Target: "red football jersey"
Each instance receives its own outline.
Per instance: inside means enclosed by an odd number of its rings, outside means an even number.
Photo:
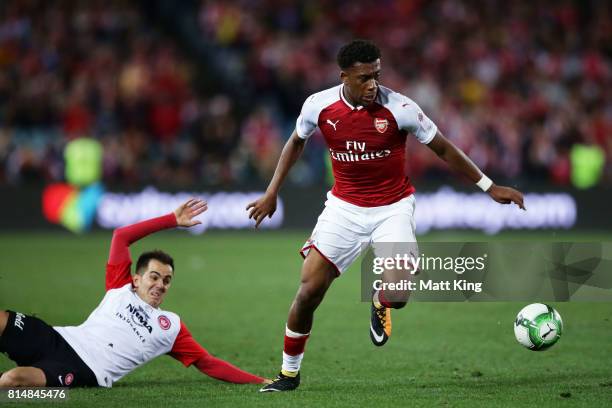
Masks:
[[[437,131],[437,127],[422,111],[413,100],[380,85],[375,101],[368,106],[353,106],[344,98],[342,90],[343,84],[311,95],[305,102],[296,124],[296,130],[299,137],[307,140],[319,126],[330,152],[335,183],[332,189],[333,195],[352,204],[364,207],[371,207],[391,204],[413,193],[414,188],[404,173],[406,136],[411,133],[422,143],[430,143]]]

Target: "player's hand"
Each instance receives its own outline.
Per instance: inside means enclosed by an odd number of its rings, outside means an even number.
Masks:
[[[263,384],[267,384],[265,385],[273,383],[273,380],[272,379],[264,378],[264,379],[262,383]]]
[[[190,227],[196,225],[201,224],[201,221],[193,219],[207,210],[207,204],[204,200],[198,199],[191,199],[186,202],[177,208],[174,212],[177,222],[177,226],[186,227]]]
[[[507,204],[514,203],[520,207],[521,209],[525,210],[523,194],[521,192],[509,187],[500,186],[493,184],[487,192],[491,197],[495,201],[502,204]]]
[[[249,214],[249,219],[254,219],[256,222],[255,227],[256,229],[267,215],[270,219],[276,210],[277,204],[277,194],[266,193],[262,197],[255,201],[248,204],[246,208],[247,211],[251,210]]]

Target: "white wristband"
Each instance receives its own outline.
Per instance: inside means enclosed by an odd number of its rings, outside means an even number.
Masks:
[[[489,190],[493,184],[492,180],[485,175],[483,174],[480,180],[476,183],[479,188],[480,188],[485,192]]]

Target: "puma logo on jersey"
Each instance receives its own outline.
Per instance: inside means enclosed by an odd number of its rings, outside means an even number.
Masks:
[[[335,123],[328,119],[326,122],[327,123],[331,125],[334,129],[335,132],[336,130],[336,126],[339,122],[339,121],[338,119]]]

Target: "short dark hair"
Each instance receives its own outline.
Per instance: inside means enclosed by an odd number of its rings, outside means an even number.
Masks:
[[[360,39],[356,39],[341,47],[337,56],[337,62],[340,68],[343,70],[350,68],[356,63],[372,63],[381,57],[380,49],[371,41]]]
[[[154,259],[164,264],[171,266],[174,273],[174,262],[172,257],[168,254],[158,249],[142,253],[139,257],[136,266],[136,273],[142,275],[147,267],[150,260]]]

